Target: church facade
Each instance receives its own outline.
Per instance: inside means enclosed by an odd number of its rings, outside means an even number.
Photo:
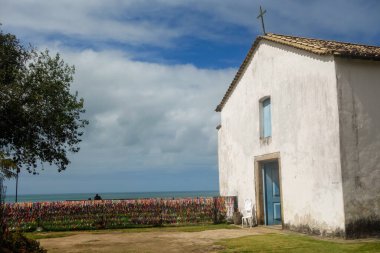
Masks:
[[[281,224],[284,228],[316,234],[358,237],[380,232],[380,47],[272,34],[266,34],[256,39],[227,91],[216,109],[221,115],[221,123],[218,127],[219,186],[221,196],[237,196],[239,210],[244,213],[244,202],[248,199],[252,201],[255,215],[259,224],[268,225]]]

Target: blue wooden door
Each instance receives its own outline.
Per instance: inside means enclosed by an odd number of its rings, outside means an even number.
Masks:
[[[264,199],[264,205],[265,221],[266,225],[274,225],[281,224],[281,202],[279,182],[279,177],[278,162],[271,162],[263,164],[263,171]]]

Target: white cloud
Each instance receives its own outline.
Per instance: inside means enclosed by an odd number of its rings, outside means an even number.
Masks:
[[[240,41],[241,37],[232,36],[229,32],[235,27],[243,28],[252,35],[260,32],[261,27],[259,22],[256,18],[259,5],[263,5],[267,9],[266,20],[267,30],[272,32],[319,37],[330,37],[335,34],[348,39],[356,38],[359,42],[379,35],[379,31],[374,26],[380,22],[380,3],[376,1],[350,1],[344,0],[294,1],[226,0],[222,1],[216,0],[199,1],[195,0],[184,1],[170,0],[132,0],[128,1],[112,0],[76,1],[66,0],[56,1],[42,0],[38,1],[24,0],[13,1],[9,0],[2,0],[0,11],[1,22],[7,27],[21,32],[34,40],[43,40],[50,36],[59,35],[65,36],[72,40],[84,40],[88,43],[109,42],[115,42],[135,46],[146,45],[163,47],[178,46],[175,42],[187,36],[208,40],[228,42],[235,42]]]
[[[166,65],[134,61],[117,52],[98,52],[87,50],[78,53],[65,50],[60,50],[64,59],[70,63],[75,63],[76,69],[75,81],[72,88],[79,91],[80,96],[84,97],[87,110],[86,116],[91,121],[86,133],[81,152],[73,157],[72,167],[107,169],[143,170],[155,169],[178,170],[185,169],[195,160],[204,167],[216,168],[216,132],[215,128],[219,121],[219,115],[213,111],[235,73],[235,69],[210,70],[197,68],[191,65]]]
[[[35,38],[41,36],[62,35],[78,39],[101,41],[116,41],[133,45],[146,44],[165,46],[173,39],[179,36],[178,32],[163,24],[138,19],[138,13],[134,13],[124,16],[123,10],[135,9],[135,5],[134,1],[125,2],[117,1],[73,1],[69,0],[57,1],[35,1],[25,0],[23,1],[2,1],[0,12],[1,19],[5,27],[9,27],[18,30],[31,37]]]

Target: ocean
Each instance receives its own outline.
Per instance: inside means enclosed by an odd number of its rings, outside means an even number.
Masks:
[[[197,197],[214,197],[219,196],[219,191],[174,191],[172,192],[127,192],[105,193],[97,193],[104,199],[111,199],[115,200],[122,199],[129,199],[152,198],[174,198]],[[90,198],[93,199],[96,193],[65,193],[61,194],[38,194],[22,195],[18,195],[18,202],[45,202],[43,201],[51,202],[55,201],[76,200],[86,200]],[[5,203],[11,203],[15,202],[15,195],[6,196]]]

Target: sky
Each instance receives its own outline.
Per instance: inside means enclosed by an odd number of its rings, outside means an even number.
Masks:
[[[255,38],[261,33],[261,24],[257,18],[260,4],[267,10],[265,17],[266,32],[367,44],[380,46],[380,0],[318,0],[314,1],[296,0],[129,0],[56,1],[46,0],[0,0],[0,21],[3,31],[13,33],[25,44],[31,43],[40,50],[49,49],[51,53],[59,52],[65,62],[76,67],[72,90],[84,98],[86,111],[83,117],[89,120],[79,153],[69,155],[71,162],[67,170],[59,173],[55,167],[44,166],[38,176],[22,172],[19,181],[19,194],[39,194],[62,193],[218,190],[217,135],[215,127],[219,124],[220,115],[213,110],[221,99]],[[15,193],[15,180],[6,181],[8,196]]]

